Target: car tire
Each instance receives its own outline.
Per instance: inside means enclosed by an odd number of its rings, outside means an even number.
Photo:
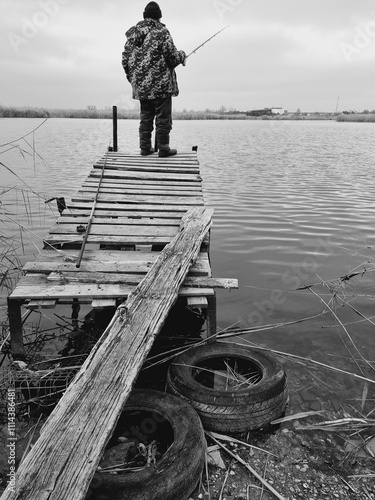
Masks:
[[[141,421],[138,427],[145,432],[166,422],[171,429],[172,443],[156,463],[137,472],[127,472],[123,474],[110,474],[102,472],[96,472],[90,486],[89,493],[85,498],[92,500],[187,500],[196,487],[201,477],[204,464],[206,444],[202,424],[195,410],[184,401],[170,394],[152,390],[135,389],[128,399],[110,442],[114,443],[116,436],[121,435],[121,420],[123,415],[139,412],[149,412],[156,416],[153,423],[149,417],[144,423],[144,430]]]
[[[287,383],[285,371],[277,359],[265,352],[225,342],[213,342],[205,345],[192,348],[177,356],[169,367],[167,379],[167,390],[189,402],[195,409],[199,415],[206,430],[236,434],[262,428],[284,413],[288,400]],[[259,375],[255,384],[247,384],[234,390],[210,387],[197,380],[197,373],[206,366],[221,366],[225,362],[228,367],[228,362],[249,367]]]

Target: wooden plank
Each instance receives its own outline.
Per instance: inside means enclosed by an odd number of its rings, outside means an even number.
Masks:
[[[42,308],[43,309],[51,309],[55,307],[57,302],[57,300],[34,300],[27,303],[27,308],[32,309]]]
[[[26,263],[23,269],[25,272],[48,273],[56,271],[83,272],[132,273],[145,273],[149,271],[158,256],[157,252],[142,253],[110,250],[85,250],[80,269],[75,266],[78,256],[78,251],[74,250],[69,250],[59,251],[44,249],[34,262]],[[196,276],[211,276],[211,269],[207,252],[201,252],[196,260],[189,269],[189,275]]]
[[[200,297],[187,297],[187,306],[193,308],[207,308],[208,304],[207,298],[202,296]]]
[[[126,206],[119,206],[119,209],[115,210],[95,209],[95,218],[103,217],[124,218],[132,219],[140,221],[144,218],[173,219],[177,219],[179,223],[184,211],[185,210],[180,211],[177,205],[174,207],[174,211],[163,211],[159,205],[159,211],[145,210],[141,211],[136,209],[140,207],[133,207],[133,210],[127,210]],[[75,208],[74,204],[69,204],[68,209],[64,211],[59,219],[64,218],[68,218],[80,216],[89,216],[92,208],[92,204],[88,204]]]
[[[148,252],[152,251],[152,245],[143,244],[139,244],[135,246],[135,251],[138,252]]]
[[[183,220],[182,229],[169,247],[165,250],[142,282],[124,304],[118,308],[114,317],[43,427],[41,435],[19,466],[14,494],[8,489],[3,493],[2,500],[13,500],[22,496],[22,500],[83,500],[98,464],[139,371],[178,294],[179,289],[192,262],[197,256],[204,237],[210,225],[212,210],[194,208]]]
[[[181,217],[173,219],[172,218],[168,219],[156,218],[147,217],[147,216],[140,218],[116,217],[98,217],[94,216],[94,220],[92,224],[108,224],[115,225],[138,226],[166,226],[179,227]],[[81,224],[85,225],[88,221],[88,217],[77,216],[73,218],[72,216],[67,216],[65,215],[58,218],[57,222],[55,223],[62,226],[67,225],[71,225],[74,223],[75,226]]]
[[[130,165],[134,165],[142,167],[154,166],[157,167],[163,166],[166,167],[173,165],[190,166],[196,168],[199,164],[199,162],[187,157],[176,156],[176,157],[161,158],[156,155],[150,155],[146,158],[142,158],[141,156],[125,157],[113,157],[106,155],[96,162],[98,163],[109,164]]]
[[[80,268],[76,267],[75,262],[68,263],[52,262],[29,262],[23,267],[24,271],[36,273],[48,274],[52,272],[66,272],[64,271],[79,273],[83,271],[95,273],[97,272],[116,273],[140,274],[148,272],[152,265],[152,262],[137,263],[135,262],[114,262],[106,261],[101,263],[89,262],[86,261],[87,258],[85,250],[85,255]],[[205,264],[198,265],[195,263],[188,272],[192,276],[209,276],[211,272],[210,267]],[[136,254],[141,252],[132,252]],[[78,257],[74,260],[76,261]]]
[[[63,282],[64,284],[83,283],[94,283],[102,285],[107,284],[113,284],[138,285],[144,276],[142,273],[137,274],[96,272],[92,273],[88,272],[73,272],[63,271],[61,272],[51,272],[47,277],[47,281]],[[186,287],[201,288],[213,288],[234,289],[238,288],[238,279],[203,277],[186,277],[182,285]]]
[[[95,309],[98,308],[111,308],[116,307],[117,304],[115,299],[96,299],[91,302],[91,307]]]
[[[128,195],[125,197],[121,195],[106,193],[102,194],[100,190],[98,197],[98,203],[103,202],[109,203],[110,202],[126,204],[141,204],[164,205],[168,204],[171,205],[183,205],[187,206],[194,205],[194,206],[203,205],[203,197],[175,196],[163,196],[155,195],[151,196],[134,194]],[[79,193],[72,196],[72,202],[83,202],[92,203],[95,197],[89,194],[79,194]]]
[[[137,162],[141,164],[153,164],[184,163],[188,163],[194,165],[198,165],[199,163],[197,156],[193,157],[193,156],[179,154],[172,157],[159,157],[155,154],[147,155],[146,157],[139,155],[129,155],[121,154],[123,155],[114,156],[110,154],[105,154],[99,161],[118,161],[123,163],[132,162]]]
[[[109,186],[101,183],[100,190],[100,194],[105,194],[103,193],[126,195],[157,196],[175,196],[184,197],[189,196],[202,197],[202,191],[198,191],[172,190],[155,190],[154,188],[148,189],[143,188],[135,189],[125,189],[115,184]],[[77,193],[97,193],[97,186],[85,186],[85,185],[79,189]]]
[[[119,283],[100,284],[96,283],[85,283],[77,281],[73,282],[66,281],[63,278],[59,281],[49,281],[47,275],[41,274],[28,274],[21,278],[10,297],[13,299],[42,299],[77,298],[86,300],[96,298],[126,298],[135,289],[136,285],[131,285]],[[189,296],[212,295],[215,291],[211,288],[198,288],[197,287],[182,287],[179,291],[179,296]]]
[[[197,174],[199,173],[199,167],[195,165],[184,164],[182,163],[175,164],[171,163],[167,165],[157,164],[152,164],[144,165],[134,162],[121,163],[109,161],[105,162],[103,161],[99,161],[93,165],[94,168],[98,168],[102,169],[105,164],[106,171],[115,170],[123,171],[156,172],[184,173],[188,174],[192,173]]]
[[[124,186],[129,189],[136,189],[147,186],[148,188],[158,190],[166,190],[183,189],[184,191],[197,190],[201,191],[202,187],[201,184],[196,182],[194,183],[186,181],[176,181],[146,180],[140,181],[136,179],[107,179],[104,177],[100,185],[107,186]],[[85,181],[84,180],[84,185],[91,186],[98,186],[100,180],[96,177],[87,177]]]
[[[125,246],[129,245],[146,244],[163,245],[168,244],[172,240],[173,236],[151,236],[139,235],[127,236],[119,235],[115,236],[111,235],[93,235],[89,234],[87,240],[88,244],[114,245]],[[61,234],[63,235],[56,234],[52,234],[45,237],[44,240],[45,244],[53,246],[57,245],[76,244],[80,245],[83,241],[83,237],[78,235]]]
[[[115,157],[134,158],[140,158],[144,160],[146,162],[148,158],[153,157],[158,158],[156,154],[143,157],[138,154],[140,153],[126,153],[122,151],[118,151],[116,152],[112,151],[108,151],[103,157],[104,158],[107,156],[117,158]],[[198,161],[198,159],[196,151],[192,151],[188,150],[190,151],[179,152],[176,156],[169,158],[187,158]]]
[[[191,208],[191,205],[165,204],[158,204],[126,203],[114,203],[99,201],[96,206],[95,215],[99,211],[108,209],[116,212],[119,217],[122,211],[126,211],[145,212],[149,211],[154,213],[159,212],[158,217],[163,217],[162,212],[167,212],[169,217],[171,217],[171,212],[178,212],[180,217]],[[78,202],[67,203],[67,209],[71,208],[75,209],[80,208],[91,211],[92,205],[92,201],[87,200],[85,201],[82,200]],[[199,204],[200,207],[203,203],[201,200]]]
[[[198,174],[168,173],[170,172],[147,172],[125,171],[121,171],[113,170],[111,171],[105,171],[104,175],[104,179],[126,179],[149,180],[163,180],[163,179],[171,181],[186,181],[200,183],[202,180],[200,175]],[[94,169],[88,174],[92,177],[101,177],[101,169]]]
[[[160,226],[156,225],[140,225],[114,224],[111,223],[107,224],[98,223],[95,218],[90,227],[90,235],[94,236],[98,235],[121,236],[127,236],[131,237],[136,236],[146,236],[157,237],[174,236],[178,231],[178,225],[171,226],[165,225]],[[48,230],[50,234],[60,234],[83,235],[77,232],[77,224],[56,224]]]
[[[125,173],[134,172],[142,174],[143,173],[161,174],[162,173],[176,174],[199,175],[199,167],[183,167],[178,165],[176,166],[154,167],[140,167],[136,166],[124,165],[106,165],[105,171],[107,175],[114,172],[121,172]],[[100,172],[101,168],[102,170],[103,165],[97,164],[93,164],[93,169],[98,168]]]
[[[118,264],[127,263],[152,264],[158,259],[158,252],[151,252],[141,255],[134,252],[127,252],[120,250],[92,250],[88,249],[85,253],[85,259],[89,263],[95,263],[97,264],[109,262],[110,263],[115,261]],[[68,264],[75,261],[78,255],[77,250],[65,250],[63,251],[51,249],[44,249],[36,257],[36,262],[62,262]],[[195,263],[191,264],[193,269],[200,263],[205,265],[209,261],[207,254],[201,252],[198,256]]]
[[[108,165],[111,167],[129,167],[134,168],[143,169],[164,168],[162,169],[170,168],[191,169],[199,169],[199,163],[190,161],[189,159],[182,159],[178,160],[172,159],[161,159],[157,158],[153,160],[152,157],[148,159],[137,159],[139,158],[123,160],[125,159],[103,158],[95,162],[94,166],[96,167],[100,165]]]

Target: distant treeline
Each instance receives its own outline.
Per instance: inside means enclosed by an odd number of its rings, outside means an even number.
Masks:
[[[373,112],[365,113],[356,113],[344,114],[344,113],[337,116],[337,121],[344,122],[375,122],[375,111],[371,111]]]
[[[338,113],[302,113],[299,111],[295,113],[288,113],[280,115],[269,115],[253,116],[249,114],[251,112],[244,112],[233,110],[227,111],[223,106],[220,110],[214,111],[207,109],[203,111],[186,110],[173,112],[173,119],[190,120],[331,120],[344,121],[375,122],[375,110],[370,112],[367,110],[361,113],[348,112]],[[98,109],[94,106],[89,106],[85,109],[50,109],[29,107],[0,106],[0,118],[73,118],[96,119],[112,119],[112,108]],[[118,119],[139,119],[139,110],[135,108],[130,110],[118,108],[117,113]]]
[[[0,105],[0,118],[74,118],[103,119],[112,119],[112,108],[107,108],[103,110],[98,109],[94,106],[88,106],[87,109],[49,109],[29,107],[9,107]],[[203,111],[186,110],[173,112],[173,119],[190,120],[246,120],[297,119],[306,119],[307,117],[290,114],[288,115],[276,115],[272,116],[266,115],[256,116],[252,116],[247,112],[243,112],[232,110],[227,111],[224,107],[217,111],[207,109]],[[118,119],[139,119],[139,109],[133,109],[131,110],[118,108],[117,113]],[[310,118],[319,119],[319,115]],[[322,116],[321,119],[326,118]]]
[[[99,110],[92,106],[90,106],[86,109],[50,109],[31,107],[16,107],[0,106],[0,117],[21,118],[95,118],[99,119],[112,118],[112,109]],[[119,118],[135,118],[139,116],[139,112],[136,110],[131,110],[124,112],[119,110],[118,115]]]
[[[0,105],[0,118],[77,118],[100,119],[112,119],[112,108],[98,109],[94,106],[88,106],[87,109],[49,109],[30,107],[9,107]],[[195,119],[206,120],[231,119],[254,119],[254,117],[248,116],[244,113],[236,111],[213,111],[209,110],[201,111],[173,111],[173,119],[197,120]],[[131,110],[118,108],[117,113],[118,119],[139,119],[139,110],[136,108]]]
[[[98,109],[94,106],[88,106],[87,109],[49,109],[30,107],[14,107],[0,106],[0,117],[7,118],[78,118],[101,119],[112,119],[112,108]],[[212,111],[208,110],[204,111],[174,111],[172,116],[176,119],[182,119],[191,120],[200,119],[204,120],[223,119],[245,119],[254,117],[247,117],[244,113],[236,112]],[[118,108],[117,113],[118,119],[139,119],[139,109],[124,109]]]

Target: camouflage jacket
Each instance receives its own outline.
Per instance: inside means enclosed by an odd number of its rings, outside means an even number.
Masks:
[[[141,100],[146,99],[152,99],[173,96],[177,96],[179,92],[177,82],[176,74],[174,68],[179,64],[183,62],[185,58],[185,53],[176,49],[171,36],[165,25],[154,19],[147,18],[131,28],[126,32],[127,39],[122,56],[122,64],[128,79],[132,86],[133,94],[133,98]]]

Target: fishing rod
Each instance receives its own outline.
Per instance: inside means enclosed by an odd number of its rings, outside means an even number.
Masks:
[[[91,226],[94,217],[94,213],[98,199],[101,183],[106,165],[108,152],[106,154],[105,161],[102,170],[98,186],[93,204],[92,208],[86,228],[84,237],[82,243],[76,266],[78,268],[80,267],[84,251],[87,241]],[[78,226],[77,230],[82,227]],[[84,231],[84,225],[82,228],[83,228]]]
[[[223,28],[217,32],[209,38],[202,43],[197,47],[190,53],[186,56],[185,60],[193,54],[199,49],[202,47],[213,38],[223,31],[229,27],[229,25],[227,25],[227,26]]]

